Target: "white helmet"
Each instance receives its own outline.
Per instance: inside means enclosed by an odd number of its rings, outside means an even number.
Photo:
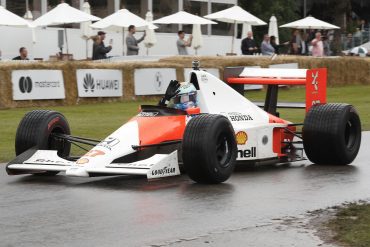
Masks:
[[[192,83],[182,83],[179,89],[179,93],[171,99],[168,106],[177,109],[183,110],[187,110],[188,108],[192,108],[197,107],[198,104],[197,99],[197,91],[195,87]]]

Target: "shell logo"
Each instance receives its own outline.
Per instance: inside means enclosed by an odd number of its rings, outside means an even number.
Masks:
[[[248,139],[248,137],[247,133],[243,131],[240,131],[236,133],[236,139],[237,145],[245,145]]]

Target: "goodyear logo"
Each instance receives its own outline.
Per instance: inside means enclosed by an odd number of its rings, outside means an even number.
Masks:
[[[248,139],[248,137],[247,133],[243,131],[239,131],[238,133],[237,131],[236,138],[237,145],[245,145]]]

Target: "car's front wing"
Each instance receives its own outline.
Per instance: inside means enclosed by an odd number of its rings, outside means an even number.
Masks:
[[[19,164],[11,164],[7,166],[7,170],[25,173],[28,171],[31,173],[36,172],[64,172],[68,176],[77,176],[84,177],[100,175],[146,175],[148,179],[179,175],[180,173],[178,162],[177,150],[169,154],[156,154],[149,158],[131,163],[114,163],[98,166],[90,166],[87,164],[80,164],[60,158],[57,154],[57,151],[45,150],[38,150],[30,158]]]

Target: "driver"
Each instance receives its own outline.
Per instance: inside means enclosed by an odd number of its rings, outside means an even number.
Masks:
[[[193,84],[186,82],[180,83],[176,80],[171,80],[171,81],[167,89],[164,97],[160,100],[159,105],[162,106],[166,106],[172,108],[183,110],[185,111],[190,108],[194,108],[198,106],[197,97],[197,92],[195,87]]]

